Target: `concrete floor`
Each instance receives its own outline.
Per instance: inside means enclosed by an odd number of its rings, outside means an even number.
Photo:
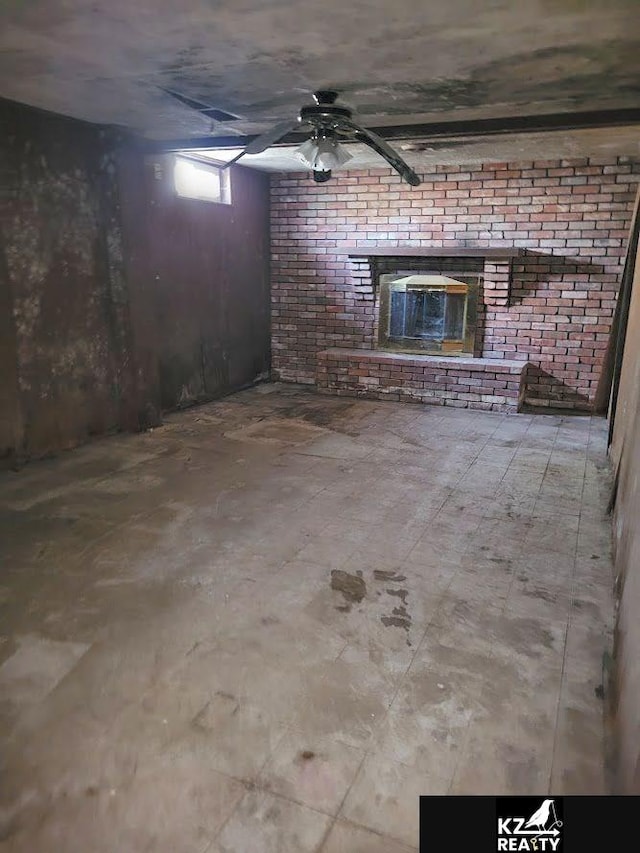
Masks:
[[[602,696],[613,616],[604,421],[582,417],[513,415],[321,397],[292,386],[265,385],[167,419],[167,425],[146,434],[110,438],[0,477],[3,627],[0,675],[3,747],[0,850],[36,853],[205,853],[401,853],[418,848],[418,795],[422,793],[561,794],[606,791],[606,733]]]

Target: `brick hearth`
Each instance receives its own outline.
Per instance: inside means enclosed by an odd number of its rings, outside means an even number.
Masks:
[[[516,412],[522,399],[527,363],[521,361],[455,357],[437,357],[363,350],[335,348],[319,352],[316,382],[319,389],[341,395],[422,403],[508,412]]]

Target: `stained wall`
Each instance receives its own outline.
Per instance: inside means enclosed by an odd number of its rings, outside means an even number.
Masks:
[[[0,121],[5,131],[0,138],[1,188],[0,219],[0,457],[10,463],[71,448],[92,436],[122,429],[137,430],[160,422],[162,410],[214,397],[253,380],[269,367],[268,224],[268,179],[237,166],[232,175],[233,203],[228,206],[177,198],[167,181],[155,184],[147,156],[134,139],[117,131],[2,101]]]

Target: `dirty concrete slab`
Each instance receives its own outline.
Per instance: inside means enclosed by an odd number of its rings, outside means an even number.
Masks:
[[[12,853],[153,848],[218,853],[416,850],[418,793],[601,793],[608,790],[602,661],[611,648],[613,607],[609,526],[605,511],[608,480],[603,422],[585,417],[487,414],[414,405],[337,400],[294,386],[266,385],[168,417],[166,425],[144,434],[110,438],[0,477],[2,556],[0,680],[4,772],[0,784],[3,848]]]
[[[15,637],[19,648],[0,667],[0,692],[4,692],[20,708],[34,704],[42,700],[75,665],[89,647],[85,643],[55,641],[39,636],[25,635]]]

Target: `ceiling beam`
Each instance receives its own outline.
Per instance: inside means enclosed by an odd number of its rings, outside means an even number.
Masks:
[[[635,125],[640,125],[640,108],[621,109],[525,116],[511,116],[499,118],[466,120],[398,125],[368,128],[386,140],[457,138],[524,133],[537,133]],[[144,140],[145,148],[151,152],[165,152],[194,149],[243,148],[259,135],[241,136],[207,136],[165,141]],[[295,145],[308,139],[308,133],[290,133],[278,145]]]

